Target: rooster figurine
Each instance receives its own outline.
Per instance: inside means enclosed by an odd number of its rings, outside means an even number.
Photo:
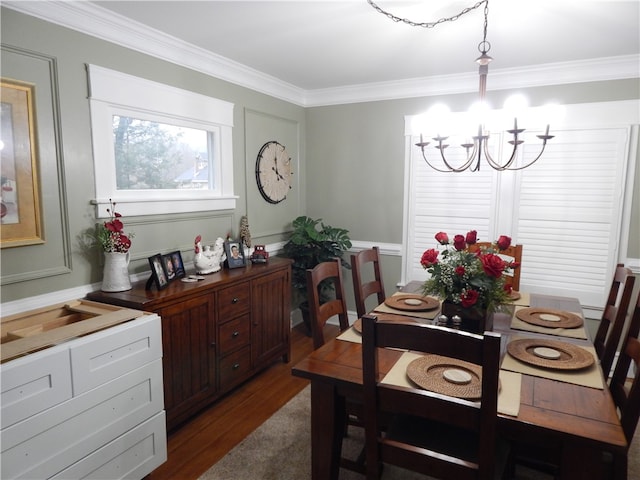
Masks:
[[[195,238],[194,245],[194,252],[195,250],[194,263],[197,274],[208,274],[220,271],[224,253],[223,246],[223,238],[217,238],[213,251],[209,245],[202,247],[201,242],[201,235],[199,235]]]

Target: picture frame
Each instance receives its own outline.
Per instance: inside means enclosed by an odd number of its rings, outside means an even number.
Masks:
[[[247,264],[244,255],[244,251],[241,242],[238,240],[229,240],[224,242],[224,248],[227,260],[226,261],[229,269],[243,267]]]
[[[14,247],[44,243],[43,226],[41,212],[38,161],[36,145],[35,93],[35,85],[23,82],[1,78],[0,84],[2,141],[4,145],[2,151],[0,191],[2,195],[0,210],[2,229],[0,248]]]
[[[162,290],[168,286],[170,282],[168,276],[165,265],[165,261],[162,254],[157,254],[147,258],[149,262],[151,269],[151,276],[147,284],[147,289],[150,289],[152,284],[155,284],[158,290]]]
[[[173,267],[175,274],[175,278],[178,279],[185,277],[185,270],[183,262],[180,251],[175,251],[168,254],[171,258]]]

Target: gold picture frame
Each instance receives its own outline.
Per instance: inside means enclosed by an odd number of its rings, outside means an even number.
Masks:
[[[34,99],[35,85],[3,78],[0,81],[1,126],[0,130],[2,143],[1,156],[1,187],[0,248],[40,244],[44,243],[43,229],[41,213],[38,164],[37,160]]]

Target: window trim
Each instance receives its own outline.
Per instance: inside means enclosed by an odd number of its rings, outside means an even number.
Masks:
[[[96,207],[97,218],[108,217],[107,209],[111,199],[117,203],[119,213],[129,216],[235,209],[237,197],[234,193],[232,136],[234,104],[221,100],[94,65],[88,64],[89,97],[92,132],[96,198],[92,202]],[[165,190],[117,190],[116,185],[115,162],[112,120],[112,115],[124,115],[213,132],[218,142],[216,155],[219,160],[213,167],[216,172],[216,184],[212,190],[195,190],[187,189]]]

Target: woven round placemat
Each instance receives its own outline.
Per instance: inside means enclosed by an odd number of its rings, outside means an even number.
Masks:
[[[362,319],[358,318],[352,325],[355,331],[361,334],[362,334]],[[407,323],[405,322],[414,323],[423,323],[416,319],[412,319],[411,317],[406,316],[404,317],[403,317],[401,321]],[[391,320],[386,320],[389,321],[393,321]]]
[[[471,363],[456,359],[432,354],[428,354],[411,361],[407,367],[406,372],[408,378],[421,388],[438,393],[450,396],[467,399],[481,399],[481,383],[482,370],[480,366]],[[444,372],[450,369],[462,370],[471,376],[471,381],[466,384],[459,384],[451,382],[445,379]]]
[[[578,370],[588,367],[593,364],[595,360],[592,354],[580,347],[569,343],[552,340],[540,339],[520,339],[512,341],[507,345],[507,350],[510,355],[519,360],[529,364],[550,369],[563,370]],[[555,359],[543,357],[535,354],[534,350],[539,347],[543,347],[552,349],[558,351],[560,354],[559,358]]]
[[[414,294],[408,294],[406,295],[395,295],[386,299],[384,303],[387,306],[398,310],[411,311],[425,311],[432,310],[440,306],[440,301],[436,298]]]
[[[516,313],[517,318],[529,324],[551,328],[576,328],[583,325],[583,320],[580,316],[573,313],[561,310],[546,308],[529,307],[518,310]],[[558,320],[550,320],[544,319],[543,315],[550,315],[558,317]]]

